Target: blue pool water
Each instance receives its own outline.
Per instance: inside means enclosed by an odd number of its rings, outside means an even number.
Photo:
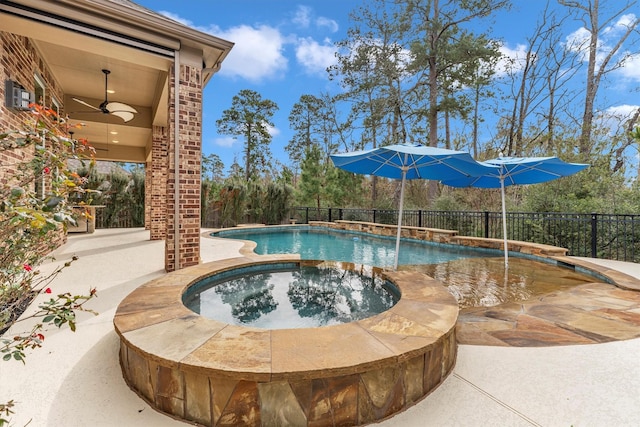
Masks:
[[[490,306],[517,301],[523,301],[560,290],[565,290],[581,284],[594,281],[592,276],[557,265],[520,257],[511,257],[508,270],[504,265],[502,251],[462,247],[405,239],[400,242],[399,265],[407,269],[422,272],[442,282],[455,297],[462,308],[471,307]],[[389,267],[393,265],[395,253],[395,237],[379,237],[361,233],[346,232],[319,227],[270,227],[250,229],[230,229],[218,232],[213,236],[255,241],[257,245],[255,252],[261,254],[291,253],[300,255],[302,259],[350,262],[381,267]]]
[[[253,241],[257,243],[256,254],[272,254],[283,253],[300,254],[301,259],[340,261],[382,267],[390,267],[394,264],[396,237],[378,237],[363,233],[346,232],[317,227],[304,227],[298,228],[289,227],[285,228],[256,228],[249,230],[236,229],[217,232],[213,236]],[[466,248],[462,249],[453,246],[403,239],[400,245],[398,265],[435,264],[472,257],[499,256],[500,254]]]

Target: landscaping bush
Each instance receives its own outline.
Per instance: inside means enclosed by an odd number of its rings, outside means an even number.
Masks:
[[[89,289],[88,295],[54,294],[49,286],[52,280],[65,268],[69,267],[75,258],[47,275],[41,274],[38,268],[47,257],[48,253],[64,241],[67,223],[74,223],[69,196],[84,193],[83,178],[67,169],[67,158],[91,154],[91,149],[86,141],[73,140],[67,136],[68,129],[60,129],[54,112],[36,104],[24,129],[0,132],[0,151],[4,160],[0,172],[0,266],[0,351],[3,361],[15,360],[25,363],[25,350],[39,348],[45,339],[44,330],[45,325],[67,326],[75,330],[75,311],[87,311],[83,305],[97,294],[95,289]],[[5,336],[37,294],[52,295],[28,317],[39,320],[24,332],[12,332],[10,336]],[[13,401],[0,404],[0,427],[9,421],[5,418],[10,415]]]

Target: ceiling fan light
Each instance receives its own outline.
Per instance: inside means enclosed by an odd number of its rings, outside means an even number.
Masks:
[[[103,69],[102,71],[105,75],[105,98],[98,108],[78,98],[72,97],[73,100],[94,110],[93,112],[101,112],[105,114],[111,114],[121,118],[124,122],[128,122],[134,118],[134,114],[139,112],[136,109],[126,104],[118,102],[109,102],[107,95],[109,93],[116,93],[113,91],[108,89],[108,76],[111,72],[107,69]]]

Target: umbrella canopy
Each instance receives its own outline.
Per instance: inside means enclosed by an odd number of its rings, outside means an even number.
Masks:
[[[505,186],[522,185],[542,183],[566,176],[572,175],[586,168],[588,164],[568,163],[556,157],[499,157],[481,163],[485,165],[494,167],[489,172],[480,176],[464,178],[459,178],[440,180],[443,184],[455,187],[501,188],[503,231],[505,266],[508,266],[508,255],[506,227]]]
[[[468,152],[450,150],[427,146],[398,144],[367,150],[330,155],[334,165],[344,170],[358,174],[369,175],[397,179],[425,179],[438,180],[476,177],[487,173],[493,168],[475,161]]]
[[[397,179],[402,179],[401,188],[394,268],[397,269],[402,220],[402,216],[405,181],[411,179],[453,180],[474,177],[489,173],[494,167],[481,164],[474,160],[468,152],[457,151],[419,145],[410,145],[398,144],[367,150],[331,155],[332,160],[335,166],[353,173]]]

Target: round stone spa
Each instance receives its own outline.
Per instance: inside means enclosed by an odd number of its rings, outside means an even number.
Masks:
[[[437,281],[416,271],[387,271],[355,264],[300,260],[295,254],[241,257],[199,265],[174,272],[141,286],[123,300],[115,315],[114,324],[121,341],[120,358],[124,376],[130,387],[155,408],[172,416],[207,426],[264,425],[362,425],[386,418],[416,403],[438,386],[453,369],[457,352],[455,332],[458,309],[456,299]],[[276,283],[256,301],[228,290],[228,295],[248,318],[263,317],[261,309],[271,312],[270,303],[260,306],[259,302],[270,301],[275,293],[286,293],[289,303],[278,302],[278,307],[288,304],[307,314],[316,312],[333,297],[338,303],[333,310],[338,315],[328,321],[320,320],[330,326],[312,327],[304,324],[297,327],[243,326],[197,314],[182,303],[204,290],[204,282],[227,282],[231,277],[247,280],[277,271],[293,274],[310,268],[317,270],[313,275],[324,284],[319,287],[317,281],[305,288],[288,285],[276,291]],[[389,307],[376,314],[368,311],[367,297],[362,296],[361,283],[373,283],[378,299],[387,300]],[[327,283],[342,281],[351,285],[350,296]],[[364,313],[338,323],[345,313],[357,312],[356,308],[365,308]],[[301,300],[312,303],[302,309]],[[319,293],[328,298],[317,299]],[[313,317],[302,315],[303,320]]]
[[[236,274],[219,274],[192,285],[183,296],[183,303],[193,311],[206,317],[235,325],[271,329],[280,329],[328,326],[364,319],[380,313],[392,307],[399,300],[399,292],[395,286],[383,278],[370,267],[362,267],[357,271],[342,268],[334,263],[326,263],[321,266],[301,266],[297,263],[270,266],[258,265],[235,270]]]

